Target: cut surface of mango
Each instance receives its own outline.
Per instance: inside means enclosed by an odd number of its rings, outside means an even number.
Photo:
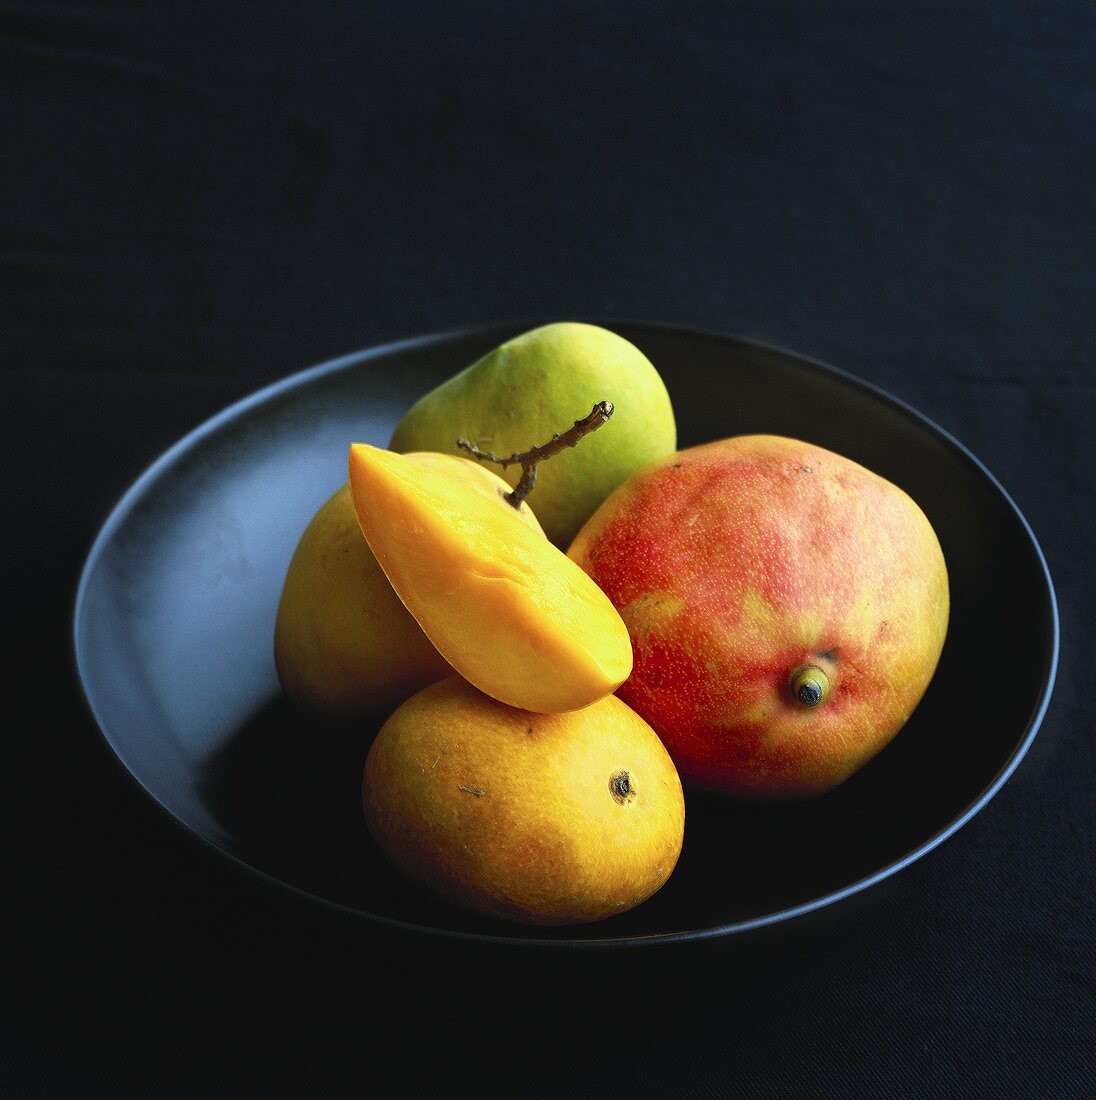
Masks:
[[[444,658],[470,683],[499,701],[530,711],[553,713],[579,709],[614,691],[631,672],[632,652],[627,628],[607,597],[588,576],[503,498],[505,493],[483,480],[457,477],[420,455],[401,455],[364,444],[352,444],[349,457],[349,477],[356,512],[363,533],[395,591]]]

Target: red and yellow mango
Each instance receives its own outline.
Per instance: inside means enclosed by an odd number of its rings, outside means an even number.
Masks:
[[[949,602],[947,572],[939,541],[920,507],[898,487],[846,458],[798,440],[759,435],[731,438],[676,453],[634,475],[604,503],[578,534],[568,552],[611,598],[628,627],[634,651],[634,671],[619,693],[662,737],[685,781],[751,798],[803,798],[833,789],[881,750],[902,727],[923,695],[938,662],[947,629]]]

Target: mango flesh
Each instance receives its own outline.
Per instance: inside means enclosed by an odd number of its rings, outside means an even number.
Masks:
[[[422,687],[452,674],[452,669],[423,632],[393,590],[361,532],[348,483],[319,508],[298,543],[287,572],[277,612],[274,646],[276,669],[284,691],[301,711],[322,720],[340,724],[365,714],[388,710]],[[408,457],[494,495],[509,488],[494,473],[469,460],[441,454],[421,454]],[[539,534],[541,529],[529,507],[523,504],[520,518]]]
[[[608,599],[579,567],[518,516],[500,489],[484,491],[414,459],[363,444],[353,444],[349,456],[350,487],[361,530],[397,594],[449,665],[483,692],[510,705],[550,714],[585,707],[616,689],[631,671],[632,654],[626,627]]]
[[[633,674],[620,693],[660,734],[686,782],[753,798],[799,798],[819,794],[838,785],[881,750],[907,721],[933,676],[944,642],[950,608],[944,555],[930,523],[916,503],[898,487],[849,460],[806,443],[774,436],[743,436],[683,451],[635,476],[607,501],[577,536],[569,552],[611,597],[628,626],[636,657]],[[822,671],[830,689],[816,706],[805,706],[790,688],[791,677],[805,665]]]
[[[460,905],[497,917],[545,926],[600,920],[634,907],[660,888],[673,870],[682,846],[685,813],[681,785],[669,756],[649,726],[616,697],[609,696],[580,711],[554,715],[531,713],[499,704],[455,676],[426,688],[402,705],[382,728],[367,757],[363,781],[363,808],[368,827],[389,858],[411,876]]]
[[[566,450],[540,466],[534,502],[537,514],[550,540],[565,547],[581,525],[616,487],[642,466],[675,450],[676,428],[669,396],[655,367],[633,344],[608,330],[589,324],[561,322],[531,330],[506,342],[420,399],[401,420],[389,447],[398,452],[427,450],[458,453],[455,440],[462,438],[499,455],[509,455],[543,443],[589,413],[596,401],[609,400],[616,406],[613,418],[571,450]],[[514,486],[521,474],[520,467],[510,467],[503,475]]]

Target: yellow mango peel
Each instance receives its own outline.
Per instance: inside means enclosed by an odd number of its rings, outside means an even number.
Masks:
[[[529,711],[556,714],[585,707],[613,691],[631,674],[632,652],[627,628],[613,605],[586,573],[529,524],[505,498],[505,492],[448,475],[445,469],[412,455],[401,455],[364,444],[350,446],[349,479],[356,513],[363,533],[392,587],[443,657],[465,679],[495,700]]]

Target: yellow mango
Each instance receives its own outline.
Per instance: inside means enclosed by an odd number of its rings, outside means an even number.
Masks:
[[[276,669],[285,694],[307,715],[337,723],[395,706],[417,690],[452,673],[452,669],[423,632],[393,590],[361,532],[348,483],[319,509],[300,538],[289,566],[277,612],[274,645]],[[487,495],[508,491],[509,485],[489,470],[468,459],[435,453],[418,453],[407,457]],[[538,534],[542,531],[531,510],[524,503],[519,518]]]
[[[579,711],[554,715],[534,714],[495,702],[455,676],[416,693],[393,714],[373,742],[364,770],[362,796],[366,823],[382,850],[406,873],[460,905],[501,918],[542,925],[560,925],[599,920],[633,908],[660,888],[672,873],[682,848],[685,808],[680,780],[668,753],[647,723],[613,695]]]
[[[362,444],[350,446],[349,473],[352,496],[362,532],[395,591],[444,658],[469,682],[499,701],[531,711],[554,713],[582,708],[615,690],[631,673],[632,653],[627,629],[615,608],[587,574],[519,516],[500,490],[485,489],[406,456]]]

